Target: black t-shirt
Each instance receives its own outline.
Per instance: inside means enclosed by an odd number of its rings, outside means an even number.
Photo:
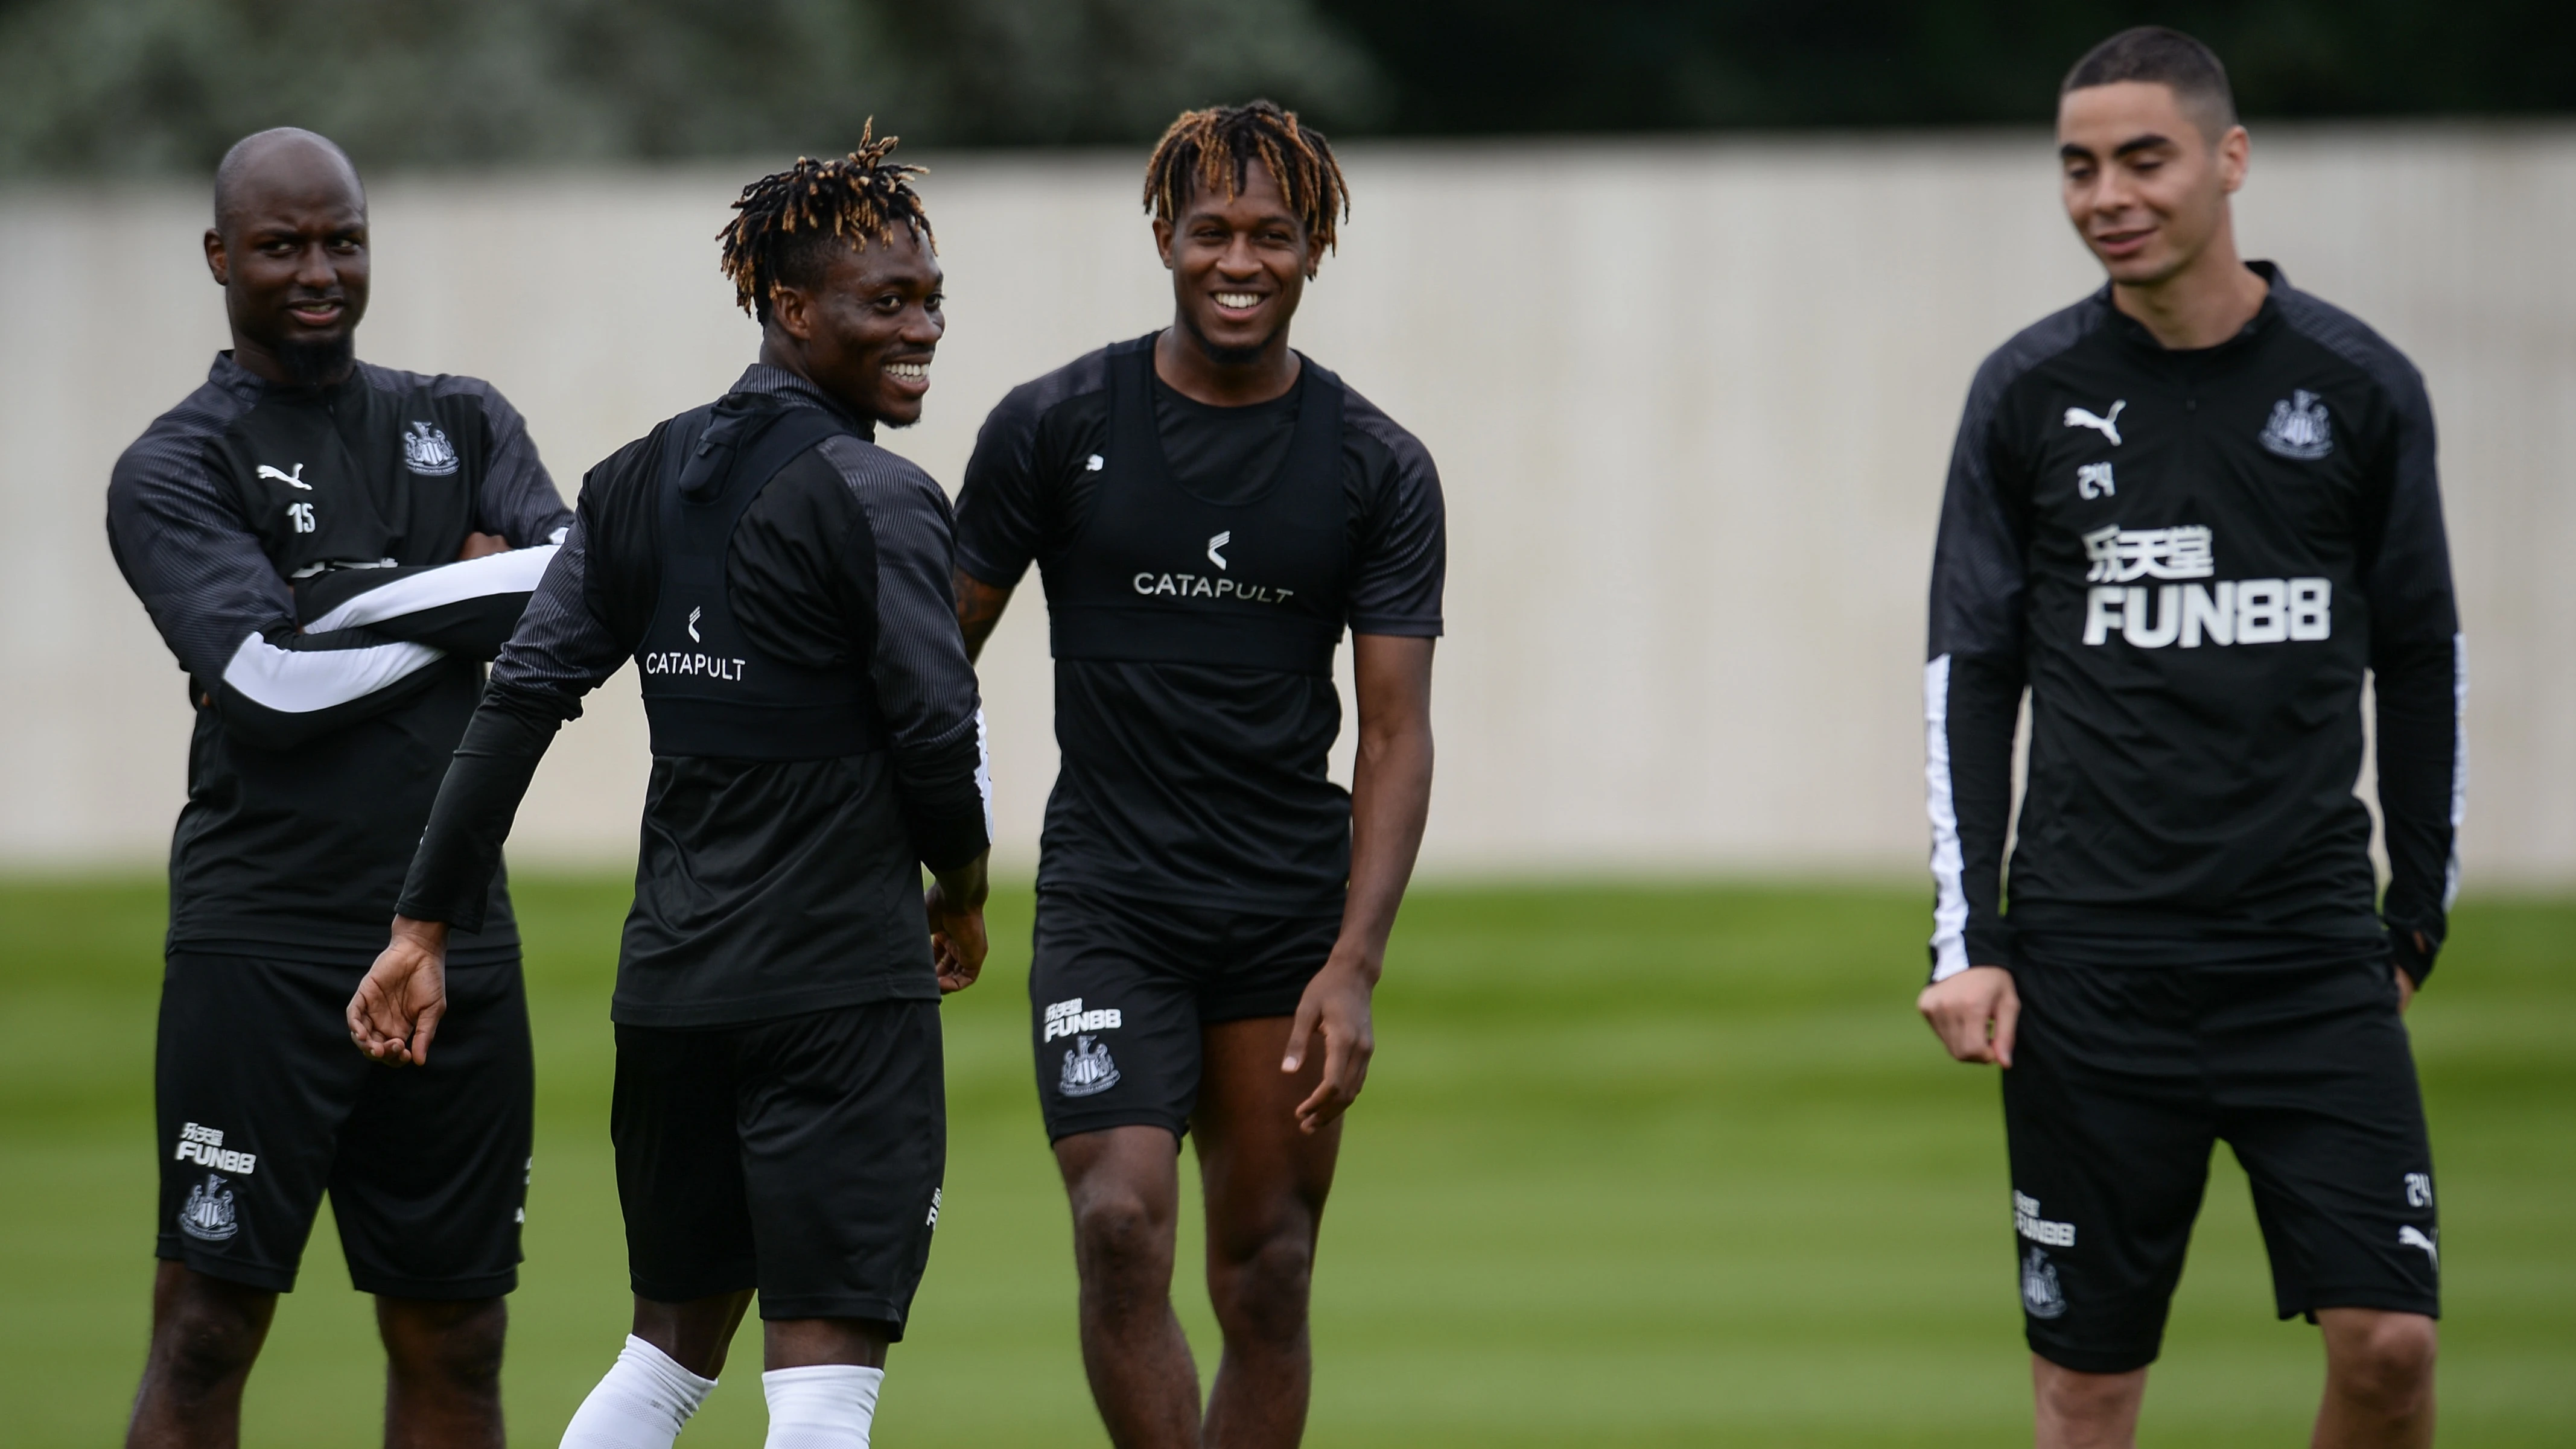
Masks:
[[[1349,869],[1349,795],[1326,776],[1327,755],[1341,725],[1341,700],[1328,677],[1210,665],[1059,659],[1055,664],[1060,771],[1042,837],[1040,888],[1084,888],[1203,906],[1284,913],[1339,908]],[[1106,349],[1012,391],[985,422],[958,501],[957,561],[965,572],[994,587],[1016,587],[1033,561],[1044,570],[1090,522],[1111,420]],[[1353,632],[1431,638],[1440,634],[1446,527],[1437,470],[1419,441],[1355,392],[1346,392],[1338,463],[1351,562],[1339,615]],[[1245,408],[1208,407],[1157,383],[1153,387],[1156,427],[1174,482],[1203,499],[1225,503],[1262,492],[1287,456],[1303,389]]]

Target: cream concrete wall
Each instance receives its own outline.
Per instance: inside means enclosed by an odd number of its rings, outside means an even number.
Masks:
[[[1350,148],[1356,214],[1298,320],[1298,342],[1420,433],[1440,462],[1452,515],[1449,631],[1438,664],[1440,778],[1426,860],[1435,871],[1913,869],[1924,854],[1918,688],[1925,571],[1948,443],[1972,368],[2011,331],[2096,285],[2058,210],[2046,136],[2020,133],[1903,139]],[[2576,219],[2576,133],[2562,129],[2265,131],[2239,217],[2248,250],[2376,324],[2422,365],[2442,420],[2448,501],[2475,671],[2469,863],[2475,880],[2576,880],[2576,692],[2564,642],[2576,635],[2576,507],[2559,476],[2576,443],[2576,274],[2560,258]],[[182,680],[108,560],[99,519],[107,468],[127,440],[196,382],[223,335],[219,295],[200,267],[198,188],[0,191],[0,680],[0,862],[18,867],[155,859],[183,794]],[[662,417],[721,391],[756,346],[714,267],[713,237],[748,166],[607,175],[384,179],[374,192],[376,292],[361,351],[385,363],[490,376],[520,405],[568,497],[586,465]],[[1168,289],[1135,210],[1136,156],[938,156],[926,185],[954,292],[927,422],[890,440],[953,488],[984,412],[1010,384],[1168,317]],[[551,754],[514,841],[521,862],[630,859],[645,739],[630,677],[611,687]],[[1027,860],[1054,765],[1042,614],[1033,595],[1003,622],[986,665],[1004,852]]]

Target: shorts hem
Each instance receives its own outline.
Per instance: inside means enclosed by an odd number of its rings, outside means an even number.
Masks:
[[[2096,1374],[2123,1374],[2146,1368],[2158,1358],[2161,1346],[2120,1351],[2088,1350],[2041,1343],[2035,1336],[2025,1335],[2032,1353],[2054,1365],[2074,1372]]]
[[[784,1295],[760,1294],[758,1313],[763,1322],[805,1319],[847,1319],[878,1324],[890,1343],[900,1341],[903,1335],[903,1308],[883,1296],[828,1293]]]
[[[1158,1127],[1171,1132],[1177,1141],[1187,1135],[1187,1121],[1175,1122],[1170,1114],[1147,1108],[1132,1108],[1123,1110],[1104,1112],[1063,1121],[1050,1117],[1044,1122],[1051,1146],[1068,1138],[1128,1126]]]
[[[757,1286],[756,1264],[745,1263],[737,1273],[711,1272],[700,1278],[688,1280],[654,1280],[630,1271],[630,1289],[634,1296],[653,1302],[675,1304],[731,1293],[753,1291]]]
[[[506,1271],[465,1277],[413,1278],[352,1271],[351,1280],[354,1291],[382,1297],[435,1301],[462,1301],[502,1297],[514,1292],[518,1284],[518,1272],[515,1267]]]
[[[2438,1296],[2371,1286],[2355,1286],[2315,1290],[2297,1303],[2276,1302],[2277,1317],[2283,1321],[2304,1317],[2313,1323],[2315,1312],[2328,1309],[2351,1308],[2418,1314],[2437,1320],[2441,1317]]]
[[[274,1293],[292,1293],[299,1273],[296,1268],[279,1269],[229,1260],[216,1255],[193,1250],[187,1244],[164,1241],[156,1244],[156,1259],[180,1263],[195,1272],[224,1281]]]

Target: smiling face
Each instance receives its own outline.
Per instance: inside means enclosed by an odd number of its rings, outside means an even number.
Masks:
[[[943,274],[931,252],[910,228],[898,227],[891,242],[833,247],[822,261],[818,283],[809,287],[780,282],[771,295],[763,359],[801,374],[859,415],[898,428],[919,420],[929,386],[928,371],[944,329]]]
[[[2062,96],[2058,124],[2064,199],[2070,220],[2116,284],[2154,287],[2191,267],[2229,227],[2228,200],[2244,181],[2250,146],[2244,127],[2229,125],[2213,139],[2209,132],[2222,118],[2198,115],[2179,101],[2172,87],[2154,82],[2126,81],[2071,90]]]
[[[273,381],[312,384],[335,381],[352,366],[354,330],[366,310],[369,282],[368,227],[363,192],[345,157],[317,138],[289,134],[262,139],[256,150],[240,158],[220,190],[217,225],[205,234],[205,251],[212,276],[225,289],[236,359],[254,373]]]
[[[1212,360],[1229,366],[1253,362],[1282,341],[1320,256],[1268,168],[1255,164],[1246,168],[1244,187],[1230,199],[1194,187],[1175,221],[1154,221],[1156,244],[1174,279],[1177,320]]]

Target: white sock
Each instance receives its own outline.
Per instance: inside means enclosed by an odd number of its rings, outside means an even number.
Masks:
[[[868,1449],[872,1420],[884,1374],[882,1369],[845,1365],[817,1365],[764,1372],[762,1379],[771,1419],[764,1449]]]
[[[682,1428],[716,1385],[716,1381],[694,1375],[642,1338],[629,1335],[613,1367],[578,1408],[561,1440],[562,1449],[671,1449]]]

